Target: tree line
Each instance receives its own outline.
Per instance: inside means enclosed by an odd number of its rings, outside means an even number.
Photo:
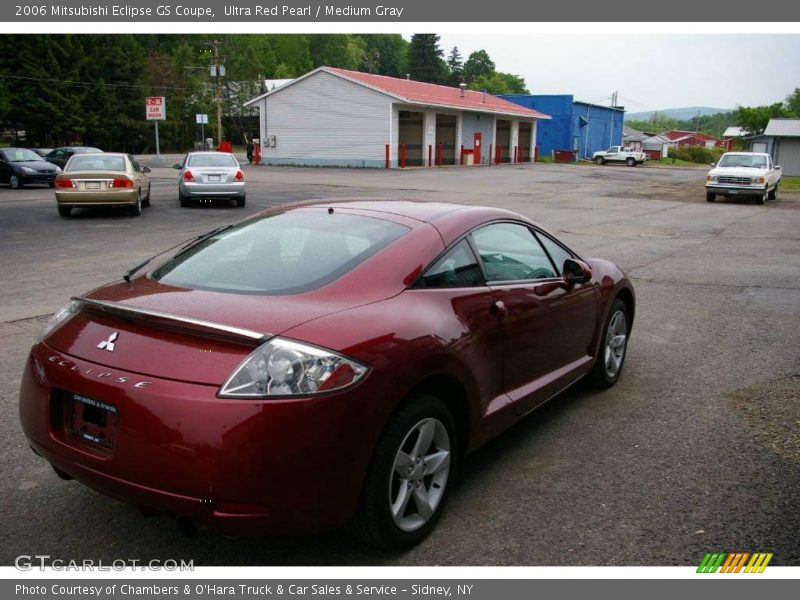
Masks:
[[[225,77],[221,79],[224,135],[238,144],[257,131],[257,110],[244,108],[242,103],[264,92],[264,79],[294,78],[323,65],[449,85],[468,84],[471,89],[484,89],[491,93],[528,93],[522,77],[496,71],[495,64],[484,50],[473,52],[465,61],[456,47],[451,50],[446,61],[437,34],[416,34],[410,41],[397,34],[248,34],[215,36],[168,34],[136,35],[0,35],[0,124],[7,143],[49,147],[73,143],[97,146],[104,149],[140,153],[152,150],[152,124],[145,121],[144,97],[165,95],[167,120],[159,123],[161,147],[164,151],[189,149],[201,135],[194,116],[200,112],[210,115],[206,135],[218,139],[215,129],[215,83],[211,75],[212,41],[220,42],[221,63],[225,65]]]
[[[626,120],[625,124],[637,130],[658,133],[671,130],[690,131],[699,131],[720,138],[728,127],[733,126],[741,127],[750,135],[757,135],[762,134],[771,118],[800,118],[800,88],[796,88],[783,102],[777,102],[770,105],[752,107],[740,106],[731,111],[702,116],[687,120],[679,120],[657,112],[648,120]]]

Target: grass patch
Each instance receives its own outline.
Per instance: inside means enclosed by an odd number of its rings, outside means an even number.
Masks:
[[[780,187],[782,191],[800,191],[800,177],[794,176],[789,177],[782,177]]]
[[[541,155],[537,157],[536,162],[543,163],[553,163],[554,161],[552,156],[543,156]]]
[[[668,166],[690,166],[697,167],[703,164],[684,160],[676,158],[661,158],[660,160],[656,160],[648,161],[652,164],[660,164]]]

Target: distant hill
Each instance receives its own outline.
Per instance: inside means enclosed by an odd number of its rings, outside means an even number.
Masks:
[[[733,112],[734,109],[724,108],[702,107],[686,107],[682,108],[672,108],[655,111],[651,111],[632,113],[626,113],[625,118],[627,120],[650,121],[655,113],[673,119],[686,121],[696,118],[699,112],[700,116],[707,116],[719,113],[726,113]]]

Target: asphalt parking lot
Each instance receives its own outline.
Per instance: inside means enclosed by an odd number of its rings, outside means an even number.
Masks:
[[[111,210],[75,211],[73,219],[59,219],[50,188],[0,189],[0,276],[4,296],[0,312],[0,564],[11,565],[18,554],[47,554],[59,559],[191,559],[201,565],[697,565],[706,551],[774,552],[774,565],[800,565],[800,270],[800,194],[786,194],[762,207],[740,201],[704,202],[703,170],[582,166],[536,164],[485,168],[400,171],[247,167],[248,206],[178,207],[174,170],[154,168],[152,206],[136,219]],[[207,533],[185,538],[169,519],[144,517],[137,511],[73,482],[63,482],[27,446],[17,419],[17,389],[24,360],[46,317],[73,296],[120,276],[129,267],[183,239],[281,202],[326,197],[395,197],[495,205],[517,211],[541,223],[583,255],[610,258],[628,272],[636,287],[638,306],[625,370],[618,385],[603,394],[579,384],[467,459],[439,526],[422,545],[402,555],[382,555],[337,532],[304,537],[230,539]]]

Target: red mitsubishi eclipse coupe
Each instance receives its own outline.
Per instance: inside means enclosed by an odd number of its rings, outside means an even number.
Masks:
[[[278,207],[192,240],[147,273],[140,264],[121,280],[74,299],[51,319],[27,361],[20,392],[20,419],[34,451],[50,462],[61,477],[76,479],[108,495],[226,533],[294,531],[336,527],[355,519],[361,534],[380,548],[396,549],[416,544],[431,530],[440,515],[461,457],[586,375],[603,388],[613,385],[621,374],[635,309],[633,285],[613,263],[598,259],[583,259],[534,223],[514,213],[492,208],[412,201],[334,201]]]

